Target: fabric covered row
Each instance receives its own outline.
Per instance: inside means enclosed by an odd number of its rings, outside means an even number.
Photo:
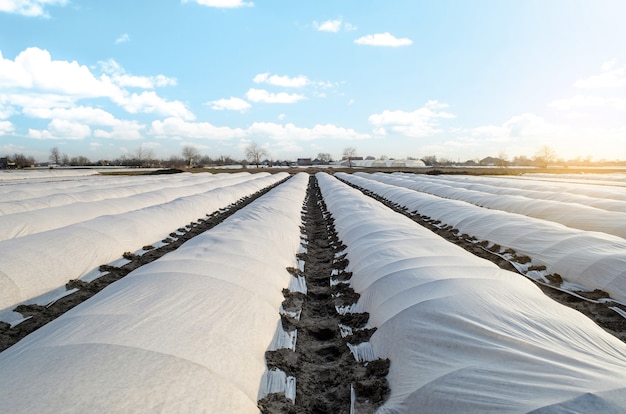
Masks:
[[[233,185],[251,179],[269,175],[267,172],[252,176],[248,174],[234,175],[230,177],[224,176],[219,180],[210,174],[199,174],[188,182],[179,180],[178,185],[156,188],[151,191],[131,194],[124,187],[119,191],[127,196],[119,196],[114,188],[106,192],[111,196],[105,199],[81,202],[76,202],[62,205],[10,214],[0,215],[0,241],[24,236],[54,229],[89,220],[105,215],[120,214],[166,203],[178,198],[190,196],[225,186]],[[142,185],[138,183],[138,187]]]
[[[400,177],[388,174],[381,174],[365,175],[360,172],[360,176],[394,185],[404,186],[411,189],[445,198],[464,201],[481,207],[515,213],[563,224],[569,227],[590,231],[596,231],[614,235],[626,239],[626,202],[621,211],[609,211],[599,208],[572,202],[533,198],[520,194],[498,194],[467,188],[463,185],[452,185],[444,180],[435,180],[423,179],[416,176],[408,178],[404,175]]]
[[[183,173],[172,175],[138,176],[102,176],[92,177],[88,180],[75,180],[41,184],[27,182],[11,186],[12,190],[3,193],[0,185],[0,215],[55,207],[80,202],[90,202],[116,198],[122,198],[153,191],[204,182],[214,179],[223,178],[226,174],[192,173]],[[249,173],[238,173],[245,175]]]
[[[476,190],[498,195],[518,195],[529,198],[574,203],[606,210],[622,212],[626,211],[626,200],[614,199],[622,193],[626,193],[626,182],[622,187],[618,181],[609,181],[587,180],[586,184],[594,183],[594,186],[586,185],[582,186],[572,183],[555,187],[549,183],[540,181],[530,188],[520,188],[516,185],[519,181],[503,176],[493,176],[489,177],[479,176],[457,176],[445,175],[424,177],[413,174],[399,174],[393,175],[416,181],[427,181],[443,183],[471,190]],[[570,190],[579,189],[575,193]]]
[[[131,252],[160,241],[177,229],[231,204],[240,199],[288,177],[287,172],[271,175],[265,175],[233,185],[212,190],[191,196],[179,198],[167,203],[115,215],[105,215],[80,223],[15,239],[0,241],[0,249],[3,253],[0,257],[0,311],[63,286],[71,279],[76,279],[105,264],[117,259],[125,252]]]
[[[178,249],[147,265],[141,267],[0,354],[0,397],[4,412],[19,413],[258,413],[257,400],[262,377],[266,370],[264,355],[280,323],[279,308],[283,300],[282,289],[287,288],[292,277],[285,268],[296,265],[296,255],[300,242],[301,211],[309,176],[301,172],[211,230],[193,238]]]
[[[502,270],[492,263],[467,252],[328,175],[319,173],[318,178],[323,196],[339,237],[347,247],[348,271],[352,272],[351,285],[360,295],[355,312],[369,312],[371,325],[377,328],[370,341],[376,356],[392,360],[388,378],[391,393],[388,401],[379,409],[379,413],[504,413],[622,412],[626,404],[626,345],[600,328],[583,315],[548,298],[531,282],[518,274]]]
[[[561,192],[584,195],[601,199],[610,199],[626,201],[626,195],[623,175],[615,175],[616,180],[609,180],[605,181],[598,179],[592,181],[565,179],[561,179],[553,175],[542,178],[536,174],[525,174],[520,176],[493,176],[487,177],[469,176],[447,177],[451,180],[478,182],[484,182],[511,188],[518,188],[528,190],[532,190],[554,192]]]
[[[65,179],[69,177],[73,178],[89,176],[100,174],[97,170],[91,169],[37,169],[35,170],[10,170],[0,171],[0,185],[4,182],[9,182],[17,180],[44,180],[49,181],[52,179]]]
[[[502,211],[482,208],[466,202],[441,198],[436,196],[355,176],[339,173],[338,177],[372,191],[385,198],[420,214],[442,222],[480,240],[485,240],[513,249],[519,254],[530,256],[535,264],[546,266],[548,273],[558,273],[564,279],[592,290],[599,289],[606,291],[616,300],[626,302],[626,239],[598,232],[591,232],[573,229],[557,223]]]

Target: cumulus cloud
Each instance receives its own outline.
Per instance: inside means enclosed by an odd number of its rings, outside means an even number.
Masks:
[[[27,117],[51,120],[46,129],[29,129],[27,136],[36,139],[64,139],[79,140],[91,135],[93,126],[97,127],[92,135],[97,138],[140,139],[145,126],[137,122],[117,119],[113,114],[103,109],[77,103],[82,100],[94,98],[107,98],[114,104],[131,114],[145,113],[165,117],[177,117],[186,121],[194,120],[195,116],[182,101],[164,99],[152,90],[132,94],[127,88],[153,89],[160,86],[176,85],[176,80],[163,75],[151,76],[136,76],[127,74],[121,66],[113,60],[100,63],[99,67],[103,73],[99,76],[95,75],[90,68],[75,61],[53,60],[49,52],[38,48],[29,48],[19,53],[15,60],[5,59],[0,53],[0,92],[0,119],[6,119],[18,113]]]
[[[428,101],[424,106],[411,112],[399,110],[384,110],[382,113],[370,115],[368,119],[370,123],[376,127],[375,133],[381,135],[386,135],[390,132],[398,133],[404,135],[412,137],[425,137],[442,131],[438,127],[438,118],[454,118],[454,115],[441,110],[447,108],[447,105],[436,101]]]
[[[204,6],[218,8],[229,8],[250,7],[254,6],[254,3],[240,0],[182,0],[183,3],[187,3],[191,1]]]
[[[110,130],[97,129],[93,132],[93,136],[97,138],[122,140],[138,140],[143,138],[141,131],[145,129],[145,125],[139,123],[135,121],[117,121]]]
[[[355,26],[351,24],[346,22],[344,23],[341,18],[340,19],[328,20],[321,22],[314,21],[313,26],[316,30],[326,32],[330,32],[335,33],[341,31],[342,29],[345,31],[351,31],[356,30]]]
[[[158,138],[189,139],[205,139],[224,140],[237,138],[254,140],[267,139],[284,142],[305,141],[320,139],[340,139],[349,140],[370,138],[370,134],[361,134],[350,128],[345,128],[330,124],[318,124],[311,128],[299,127],[291,123],[284,124],[269,122],[256,122],[244,129],[240,128],[218,127],[206,122],[187,122],[177,118],[168,118],[164,120],[153,121],[150,134]]]
[[[301,100],[306,99],[303,95],[297,94],[290,94],[285,92],[273,93],[269,92],[265,90],[261,89],[250,88],[246,94],[247,99],[252,102],[275,103],[281,103],[288,104],[295,103]]]
[[[208,102],[204,104],[209,106],[214,110],[230,110],[244,112],[252,106],[248,102],[240,98],[235,97],[231,97],[227,99],[221,99],[213,101]]]
[[[587,78],[577,80],[573,85],[578,88],[593,89],[620,88],[626,87],[626,65],[617,66],[617,61],[615,59],[603,63],[600,74],[591,76]]]
[[[309,79],[303,75],[299,75],[295,77],[291,78],[289,76],[271,75],[268,73],[257,74],[253,79],[253,82],[258,84],[263,83],[275,86],[286,87],[292,87],[297,88],[305,86],[310,83]]]
[[[18,88],[35,89],[45,92],[52,92],[79,97],[109,97],[120,93],[118,88],[109,82],[104,81],[93,75],[87,66],[81,65],[75,61],[54,61],[48,51],[33,47],[21,52],[13,61],[0,57],[0,85],[9,88]]]
[[[397,38],[391,34],[387,32],[384,33],[368,35],[355,39],[354,43],[361,45],[375,46],[386,47],[398,47],[411,45],[413,43],[411,39],[407,38]]]
[[[91,130],[89,126],[84,124],[60,119],[55,119],[50,122],[46,130],[29,129],[28,137],[35,139],[58,139],[77,140],[81,140],[91,135]]]
[[[130,40],[129,34],[125,33],[121,35],[115,40],[115,44],[119,44],[129,42]]]
[[[99,62],[99,66],[106,75],[109,75],[103,79],[109,79],[115,84],[121,87],[130,87],[148,89],[154,89],[155,87],[174,86],[177,84],[177,80],[161,74],[154,76],[138,76],[127,74],[125,70],[113,58],[108,60]]]
[[[134,93],[128,96],[121,97],[115,100],[117,104],[124,108],[128,112],[133,114],[140,113],[150,113],[163,116],[171,116],[180,118],[186,120],[191,120],[195,119],[195,115],[180,101],[168,101],[160,97],[153,91],[145,91],[140,94]]]
[[[268,122],[254,122],[246,131],[247,135],[253,137],[268,137],[275,140],[300,140],[333,139],[365,139],[371,137],[367,134],[362,134],[358,133],[353,129],[339,127],[331,124],[317,125],[311,128],[298,127],[291,123],[284,124],[280,124]]]
[[[24,16],[35,17],[39,16],[44,17],[48,16],[45,10],[45,6],[65,6],[70,0],[0,0],[0,12],[19,14]]]
[[[9,121],[0,121],[0,136],[8,134],[13,132],[14,131],[14,127],[12,123]]]
[[[221,140],[226,139],[230,139],[244,136],[244,131],[238,128],[218,127],[206,122],[188,122],[179,118],[171,117],[163,120],[157,120],[152,122],[152,126],[150,134],[158,138],[171,138],[180,139],[184,138],[193,139],[201,139],[199,138]]]
[[[64,120],[92,125],[106,125],[110,126],[115,125],[119,122],[112,114],[99,108],[79,106],[69,108],[29,107],[24,109],[23,113],[28,116],[35,118]]]

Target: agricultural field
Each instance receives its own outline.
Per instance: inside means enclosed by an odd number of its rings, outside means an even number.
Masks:
[[[626,412],[626,174],[485,176],[396,173],[188,173],[161,175],[113,176],[48,172],[36,176],[0,176],[0,397],[5,411],[14,413],[103,412],[397,413],[486,412],[501,413]]]

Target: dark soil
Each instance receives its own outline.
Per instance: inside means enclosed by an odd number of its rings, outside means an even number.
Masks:
[[[132,271],[159,258],[169,252],[175,250],[188,240],[214,227],[236,212],[271,190],[286,180],[282,181],[238,201],[223,209],[191,223],[185,227],[177,229],[179,234],[172,232],[169,238],[162,240],[167,243],[158,249],[148,245],[144,247],[145,253],[139,256],[126,251],[121,255],[131,262],[119,267],[115,267],[104,264],[100,266],[100,270],[108,272],[102,276],[88,283],[78,279],[70,279],[66,285],[67,290],[75,288],[79,290],[56,301],[46,306],[34,305],[19,305],[14,310],[20,313],[25,317],[32,317],[11,328],[9,324],[0,321],[0,352],[13,345],[27,335],[61,315],[96,294],[110,284],[122,278]]]
[[[351,404],[351,385],[355,392],[355,409],[360,413],[374,412],[383,402],[388,393],[388,386],[385,378],[389,368],[389,360],[378,360],[366,362],[356,362],[346,343],[355,345],[368,341],[375,329],[360,329],[368,320],[369,314],[352,314],[340,315],[334,307],[354,304],[360,296],[352,290],[346,282],[331,286],[330,281],[333,269],[340,274],[334,278],[347,282],[352,275],[344,270],[349,263],[342,252],[345,247],[337,237],[332,220],[322,200],[315,176],[311,176],[303,218],[307,244],[307,253],[299,256],[305,262],[303,274],[307,283],[307,295],[284,291],[285,299],[282,308],[293,311],[301,310],[300,320],[283,317],[285,329],[298,329],[296,351],[285,349],[266,352],[267,368],[278,368],[296,378],[296,397],[295,404],[282,395],[272,394],[258,402],[262,413],[349,413]],[[350,326],[354,334],[342,337],[339,324]]]
[[[553,274],[546,277],[550,283],[540,283],[530,278],[547,296],[564,305],[577,310],[584,314],[609,333],[626,343],[626,319],[608,307],[618,307],[626,312],[626,306],[613,302],[594,302],[593,300],[609,297],[608,293],[598,290],[591,292],[574,292],[593,301],[585,300],[557,289],[563,280],[559,274]],[[410,212],[406,207],[395,204],[369,191],[349,183],[344,182],[348,185],[359,190],[397,212],[403,214],[422,226],[426,228],[475,255],[491,261],[503,269],[518,273],[517,269],[507,260],[501,257],[501,247],[485,241],[478,243],[475,238],[462,233],[451,226],[442,226],[440,222],[419,214],[419,212]],[[507,249],[507,252],[513,254],[516,262],[523,263],[531,261],[531,258],[523,256],[515,256],[515,252],[511,249]]]

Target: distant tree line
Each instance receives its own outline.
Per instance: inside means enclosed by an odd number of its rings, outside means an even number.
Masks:
[[[269,151],[253,141],[244,148],[245,158],[240,160],[227,155],[222,155],[215,157],[201,154],[196,147],[189,145],[182,148],[180,155],[173,155],[166,159],[157,159],[154,150],[140,146],[135,151],[110,160],[104,159],[93,161],[84,156],[78,156],[70,157],[66,154],[61,153],[57,147],[51,148],[48,161],[48,166],[70,166],[74,167],[87,166],[122,166],[144,168],[194,168],[240,164],[246,167],[248,163],[258,166],[273,166],[278,165],[285,166],[296,165],[295,160],[275,160],[269,157]],[[553,165],[564,166],[621,166],[626,165],[626,161],[591,161],[591,157],[579,158],[566,161],[557,157],[556,153],[551,147],[544,145],[538,149],[533,157],[517,156],[510,160],[504,151],[500,151],[496,157],[477,158],[463,161],[440,158],[435,155],[429,155],[419,158],[408,157],[407,159],[420,159],[428,166],[436,167],[455,166],[495,166],[505,168],[511,166],[544,168]],[[19,153],[0,157],[0,168],[29,168],[37,165],[35,158]],[[357,149],[353,147],[348,147],[343,150],[341,159],[348,162],[348,166],[352,168],[354,160],[386,160],[390,158],[385,155],[377,157],[370,155],[363,157],[357,156]],[[320,152],[314,160],[308,159],[309,165],[326,165],[333,162],[332,154]]]

